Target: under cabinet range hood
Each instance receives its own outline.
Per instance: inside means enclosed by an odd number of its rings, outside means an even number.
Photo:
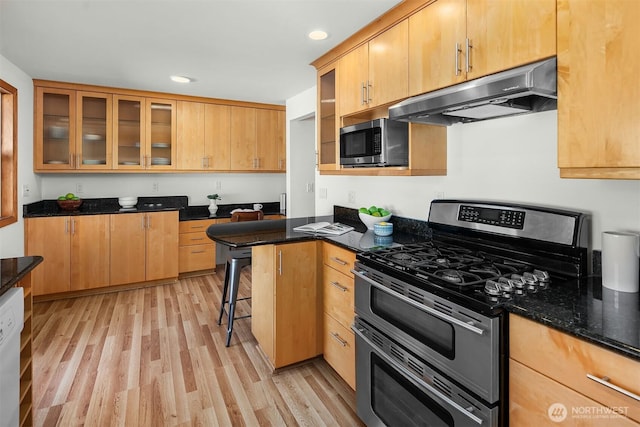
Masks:
[[[389,118],[394,120],[447,126],[459,122],[466,123],[520,114],[544,111],[557,109],[557,64],[556,57],[504,71],[410,98],[389,108]]]

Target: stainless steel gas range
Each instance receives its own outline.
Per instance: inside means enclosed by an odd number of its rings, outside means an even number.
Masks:
[[[550,286],[573,286],[587,274],[588,214],[550,208],[483,201],[433,200],[429,214],[430,239],[424,242],[358,254],[355,269],[355,305],[356,317],[353,327],[356,337],[356,394],[358,415],[369,426],[426,426],[507,425],[507,342],[505,302],[532,293],[543,292]]]

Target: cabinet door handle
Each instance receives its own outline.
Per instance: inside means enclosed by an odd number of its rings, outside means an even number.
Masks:
[[[71,221],[71,234],[74,235],[75,235],[75,220],[73,219],[69,220]]]
[[[372,94],[371,96],[372,88],[372,82],[368,80],[367,83],[367,96],[366,103],[368,104],[372,102]]]
[[[282,276],[282,252],[280,249],[279,254],[279,264],[278,271],[280,276]]]
[[[361,105],[363,105],[366,103],[365,98],[365,96],[366,86],[364,82],[362,82],[361,91]]]
[[[459,43],[456,42],[455,45],[455,76],[459,76],[460,75],[462,71],[460,67],[460,64],[459,57],[462,51]]]
[[[471,39],[467,38],[466,41],[466,71],[467,75],[472,69],[472,66],[470,57],[472,46],[473,48]]]
[[[604,386],[612,389],[620,393],[637,401],[640,401],[640,395],[634,393],[610,382],[610,378],[606,376],[600,378],[596,376],[591,374],[587,374],[586,377]]]
[[[150,215],[146,215],[147,219],[147,228],[150,229],[151,229],[152,225],[151,220],[152,219]]]
[[[348,342],[344,340],[340,337],[338,333],[332,332],[330,332],[330,334],[341,346],[346,347],[348,343]]]
[[[345,292],[349,289],[339,284],[338,282],[333,281],[329,283],[338,289],[343,292]]]
[[[69,221],[70,221],[69,219],[65,219],[65,234],[69,233]]]
[[[339,264],[345,266],[349,264],[345,261],[340,259],[341,258],[336,257],[332,257],[331,259]]]
[[[142,215],[141,218],[141,228],[144,230],[146,227],[146,215]]]

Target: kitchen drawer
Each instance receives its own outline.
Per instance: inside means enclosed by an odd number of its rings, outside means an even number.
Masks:
[[[510,330],[509,337],[511,358],[590,398],[610,408],[628,407],[627,417],[640,421],[640,405],[638,401],[587,377],[588,373],[599,378],[609,377],[609,383],[640,396],[640,362],[636,361],[525,318],[511,314],[509,318]]]
[[[214,219],[203,219],[205,220],[200,220],[180,221],[179,226],[179,233],[202,232],[206,232],[206,229],[211,225],[217,223],[218,220]]]
[[[201,244],[203,245],[181,246],[179,249],[179,273],[211,269],[215,269],[215,247],[211,244]]]
[[[354,334],[351,330],[344,327],[329,315],[324,314],[324,331],[323,338],[324,358],[345,381],[351,388],[355,390],[355,339]]]
[[[355,253],[351,251],[325,242],[323,245],[323,263],[328,266],[337,270],[353,278],[353,273],[350,272],[354,268],[355,258]]]
[[[209,239],[207,235],[201,231],[197,232],[187,233],[180,233],[179,238],[179,245],[182,246],[196,245],[209,244],[215,244],[211,239]]]
[[[620,411],[624,414],[625,408],[619,408],[619,412],[610,412],[596,413],[602,406],[598,403],[512,359],[511,358],[509,366],[510,373],[509,378],[509,423],[513,426],[533,426],[560,425],[600,426],[604,425],[627,426],[639,426],[635,422],[619,415]]]
[[[323,267],[323,296],[324,312],[332,317],[346,328],[350,328],[354,317],[354,279],[340,272],[326,266]]]

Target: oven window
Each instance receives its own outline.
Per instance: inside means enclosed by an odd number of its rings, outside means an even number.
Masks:
[[[455,330],[452,325],[410,305],[387,293],[371,287],[371,300],[370,304],[372,312],[385,320],[423,344],[447,358],[453,360],[455,356]]]
[[[372,386],[371,399],[371,405],[376,415],[388,426],[428,426],[432,427],[447,426],[455,426],[452,416],[436,402],[391,367],[376,355],[371,352],[371,382]]]

